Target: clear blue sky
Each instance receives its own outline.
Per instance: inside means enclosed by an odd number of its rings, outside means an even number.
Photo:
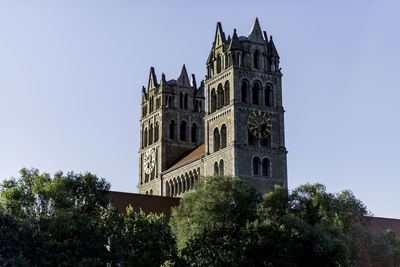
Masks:
[[[264,1],[214,1],[33,1],[5,0],[0,2],[0,179],[19,176],[18,171],[23,167],[37,167],[43,172],[69,171],[84,172],[89,171],[109,180],[113,190],[135,192],[138,179],[139,116],[141,86],[147,84],[150,65],[154,66],[158,77],[164,72],[169,80],[177,78],[182,64],[186,63],[188,72],[196,74],[198,82],[204,77],[206,60],[213,41],[216,22],[220,20],[227,36],[236,27],[239,35],[247,35],[256,16],[260,21],[261,27],[272,35],[281,58],[285,114],[289,183],[291,189],[301,184],[319,182],[325,184],[331,193],[350,188],[376,216],[400,218],[400,210],[397,205],[400,201],[400,140],[400,90],[399,86],[400,42],[400,1]]]

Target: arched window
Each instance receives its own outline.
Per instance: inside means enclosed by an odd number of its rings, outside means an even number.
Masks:
[[[150,110],[149,112],[151,113],[153,111],[154,107],[154,97],[153,96],[151,97],[150,98],[149,106]]]
[[[223,89],[222,84],[219,84],[218,87],[217,92],[218,96],[217,94],[217,100],[218,104],[217,105],[217,109],[219,109],[223,107],[224,105],[224,93]]]
[[[220,176],[224,176],[224,162],[222,158],[219,163],[219,174]]]
[[[223,124],[221,128],[221,148],[225,148],[227,145],[227,131],[226,127],[227,128],[225,124]]]
[[[181,94],[180,92],[180,108],[183,109],[184,105],[183,100],[184,102],[183,96],[182,92]]]
[[[168,107],[172,107],[172,98],[170,95],[168,98]]]
[[[161,98],[159,96],[156,100],[156,109],[159,109],[160,107]]]
[[[220,136],[218,128],[215,128],[214,133],[214,152],[218,151],[220,148]]]
[[[155,131],[154,136],[154,142],[157,142],[159,138],[159,124],[157,121],[155,124],[155,128],[154,133]]]
[[[150,189],[150,195],[153,195],[153,191],[154,190]]]
[[[196,143],[197,141],[197,124],[195,123],[192,124],[191,135],[191,141]]]
[[[180,125],[180,140],[182,141],[186,141],[186,137],[187,129],[186,121],[182,121]]]
[[[170,139],[175,140],[175,121],[173,120],[171,120],[170,125]]]
[[[259,64],[260,66],[259,61],[259,51],[257,50],[255,50],[254,55],[254,59],[253,57],[254,61],[254,68],[259,69]]]
[[[218,75],[221,71],[221,64],[222,64],[221,60],[221,56],[222,55],[218,54],[217,59],[217,73]]]
[[[176,196],[178,191],[178,182],[175,178],[174,180],[173,189],[174,193],[173,191],[173,196]]]
[[[242,81],[241,90],[241,97],[242,103],[246,103],[247,101],[247,97],[248,85],[246,81]]]
[[[252,92],[252,96],[253,104],[258,105],[259,103],[259,92],[260,86],[258,82],[255,82],[253,86]]]
[[[216,101],[217,99],[215,89],[212,89],[211,94],[211,112],[217,111],[216,110],[216,103],[217,105]]]
[[[150,124],[149,133],[149,144],[150,146],[153,142],[153,124]]]
[[[248,144],[251,145],[255,145],[255,139],[253,135],[250,131],[249,129],[248,131]]]
[[[270,160],[268,158],[264,158],[262,164],[262,175],[264,176],[268,176],[266,177],[270,176]]]
[[[270,85],[268,85],[266,86],[265,95],[265,105],[271,107],[272,105],[272,89]]]
[[[167,180],[165,183],[165,187],[166,189],[165,194],[166,196],[170,196],[170,190],[169,183]]]
[[[187,110],[188,108],[188,96],[186,93],[184,96],[184,109]]]
[[[145,128],[143,138],[143,144],[145,148],[147,146],[147,142],[148,138],[147,140],[148,134],[147,128]]]
[[[219,173],[218,162],[215,162],[214,165],[214,175],[219,175]]]
[[[229,105],[230,101],[230,96],[229,81],[226,81],[224,90],[224,95],[225,99],[224,103],[225,105]]]
[[[190,189],[189,184],[189,176],[187,172],[185,175],[185,191],[188,191]]]
[[[180,178],[178,181],[178,194],[181,194],[182,192],[182,181]]]
[[[259,175],[259,171],[260,159],[258,157],[254,157],[253,160],[253,175]]]

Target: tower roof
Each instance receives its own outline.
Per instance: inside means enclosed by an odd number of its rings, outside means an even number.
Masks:
[[[242,49],[242,46],[237,35],[236,30],[235,28],[234,31],[234,32],[228,49],[231,50],[238,50]]]
[[[181,71],[177,80],[178,85],[181,85],[189,87],[190,85],[190,83],[188,75],[186,69],[185,64],[183,64]]]
[[[221,22],[217,22],[216,32],[215,35],[214,46],[218,46],[224,44],[226,41],[225,34],[222,29],[222,25]]]
[[[260,42],[265,43],[265,40],[257,17],[256,17],[255,21],[253,25],[249,35],[248,38],[251,41],[256,42]]]
[[[191,87],[195,88],[196,90],[197,88],[196,79],[194,74],[191,74],[190,83]]]
[[[157,81],[154,69],[154,67],[151,67],[150,70],[148,86],[148,90],[152,89],[156,87],[157,87],[158,84]]]
[[[273,41],[272,38],[272,34],[270,37],[270,41],[268,43],[268,52],[271,56],[279,58],[279,55],[277,51]]]

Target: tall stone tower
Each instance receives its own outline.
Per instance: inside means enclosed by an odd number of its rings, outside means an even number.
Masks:
[[[263,193],[273,190],[273,184],[287,185],[287,173],[286,152],[284,137],[284,110],[282,104],[282,76],[279,65],[279,57],[271,36],[268,42],[266,33],[261,30],[258,19],[256,19],[248,37],[238,36],[235,29],[232,38],[226,38],[220,23],[217,23],[215,38],[207,61],[206,92],[207,113],[204,119],[206,140],[205,141],[207,158],[205,162],[206,175],[223,171],[224,174],[231,174],[247,181]],[[223,159],[221,167],[218,159]]]
[[[195,77],[192,73],[190,81],[184,64],[178,78],[167,81],[163,73],[159,84],[153,67],[150,68],[149,80],[147,90],[144,86],[142,89],[142,101],[141,108],[142,112],[140,122],[140,137],[141,142],[139,152],[139,193],[146,193],[160,195],[162,194],[162,185],[161,180],[162,174],[178,157],[202,143],[204,138],[203,134],[204,100],[204,86],[203,81],[198,89],[197,87]]]
[[[282,104],[282,76],[279,64],[279,57],[271,36],[268,40],[266,32],[262,31],[257,18],[248,36],[238,36],[235,29],[232,36],[225,37],[221,23],[217,23],[214,41],[206,63],[207,69],[206,81],[197,88],[193,74],[190,82],[184,65],[177,80],[166,81],[164,74],[159,85],[151,67],[148,89],[143,89],[142,102],[140,165],[139,193],[143,193],[172,196],[179,196],[191,190],[199,177],[211,175],[233,175],[247,181],[262,193],[270,192],[275,184],[287,186],[287,167],[284,134],[284,110]]]

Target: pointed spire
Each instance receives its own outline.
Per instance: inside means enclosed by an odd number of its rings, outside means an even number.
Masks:
[[[163,89],[165,88],[166,82],[165,74],[163,72],[161,77],[160,84],[160,88]]]
[[[190,83],[188,75],[186,69],[185,64],[183,64],[180,74],[177,80],[178,85],[185,86],[189,87],[190,85]]]
[[[212,49],[214,48],[212,48],[207,59],[206,64],[208,65],[209,63],[210,65],[213,59],[213,50]]]
[[[143,85],[142,88],[142,102],[146,101],[147,99],[147,94],[146,89]]]
[[[154,67],[151,67],[150,70],[148,86],[148,90],[150,90],[156,88],[158,86],[157,79],[155,74]]]
[[[242,48],[242,47],[236,32],[236,29],[234,29],[234,32],[229,46],[228,50],[241,50]]]
[[[220,22],[217,22],[217,25],[215,37],[214,43],[215,41],[215,46],[213,47],[217,47],[225,43],[226,42],[225,35],[222,29],[222,26]]]
[[[195,76],[194,74],[191,74],[190,84],[192,88],[198,89],[197,88],[197,86]]]
[[[263,37],[263,32],[262,32],[257,16],[253,25],[249,35],[248,38],[250,41],[257,42],[263,42],[265,41]]]
[[[204,97],[204,86],[205,88],[204,84],[204,80],[202,80],[199,87],[198,89],[197,87],[196,96],[200,97]]]
[[[263,38],[266,44],[267,42],[268,44],[268,39],[266,31],[263,31]]]
[[[279,58],[279,55],[274,44],[272,34],[270,37],[270,40],[268,44],[268,53],[270,56]]]

